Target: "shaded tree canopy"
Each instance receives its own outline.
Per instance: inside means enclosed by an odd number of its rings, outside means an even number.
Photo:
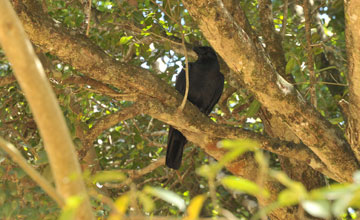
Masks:
[[[25,88],[15,62],[10,63],[5,44],[0,52],[0,136],[15,145],[27,162],[52,184],[56,185],[59,200],[53,200],[21,168],[4,154],[0,153],[0,218],[11,219],[54,219],[70,215],[78,205],[69,206],[69,201],[88,201],[87,195],[78,200],[72,183],[62,186],[65,177],[73,181],[65,170],[71,171],[71,165],[65,166],[53,159],[58,154],[68,154],[79,161],[84,177],[77,179],[81,191],[84,179],[94,212],[96,217],[118,219],[122,215],[183,216],[186,203],[188,215],[199,215],[205,218],[217,215],[227,218],[249,219],[255,217],[282,219],[328,218],[343,215],[348,207],[358,208],[358,170],[360,157],[359,142],[360,94],[359,85],[360,63],[359,2],[354,0],[343,1],[337,0],[272,0],[246,1],[230,0],[162,0],[112,0],[73,1],[53,0],[11,0],[12,5],[39,58],[65,118],[76,153],[56,151],[56,147],[49,146],[48,132],[44,132]],[[197,107],[187,101],[183,111],[179,110],[183,97],[174,89],[175,77],[187,63],[196,60],[195,46],[210,46],[217,52],[225,82],[223,94],[209,117],[201,113]],[[180,173],[163,166],[169,124],[180,131],[190,143],[186,144]],[[332,197],[321,188],[336,183],[343,194]],[[3,25],[0,29],[0,43],[13,28]],[[55,113],[46,120],[60,120]],[[163,198],[151,200],[150,196]]]

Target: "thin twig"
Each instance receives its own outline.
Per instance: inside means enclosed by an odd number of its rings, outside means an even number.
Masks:
[[[87,15],[88,16],[87,21],[86,37],[87,36],[89,36],[90,25],[91,19],[91,12],[92,4],[92,0],[88,0],[89,3]]]
[[[33,167],[28,164],[21,154],[14,145],[8,142],[2,138],[0,136],[0,148],[4,150],[7,154],[9,154],[13,161],[17,163],[38,185],[53,199],[54,199],[59,206],[62,207],[65,205],[64,199],[58,193],[45,178],[38,173]]]
[[[186,80],[186,85],[184,97],[180,106],[179,110],[182,111],[184,108],[186,103],[187,97],[188,99],[189,85],[189,68],[188,57],[187,50],[185,44],[184,33],[181,27],[181,32],[182,42],[185,54],[185,60],[186,66],[185,70]]]
[[[180,28],[181,24],[179,24],[179,22],[172,16],[173,15],[168,13],[167,12],[162,6],[158,4],[153,0],[151,0],[152,3],[158,6],[163,13],[167,16],[175,23],[179,25]],[[171,8],[169,8],[170,13],[171,13]],[[170,7],[170,4],[169,5]]]
[[[311,39],[311,21],[309,5],[309,0],[304,0],[303,3],[305,22],[305,30],[307,45],[306,43],[307,59],[307,66],[309,71],[310,77],[310,91],[311,101],[312,105],[316,108],[317,107],[316,90],[315,86],[316,82],[316,76],[314,70],[314,63],[311,44],[312,46]]]
[[[284,0],[283,16],[282,26],[281,30],[280,34],[281,33],[282,38],[283,40],[286,32],[287,19],[288,13],[288,0]]]
[[[117,183],[119,184],[113,183],[105,183],[104,186],[111,188],[121,188],[132,183],[132,181],[141,177],[153,171],[164,164],[165,162],[165,157],[161,157],[156,161],[153,162],[147,166],[141,169],[137,170],[121,170],[121,172],[127,173],[129,176],[129,178],[125,181],[122,183]]]
[[[187,100],[189,89],[189,72],[188,55],[186,45],[185,43],[184,30],[181,23],[181,19],[180,22],[175,18],[171,12],[171,8],[169,9],[170,13],[170,15],[161,5],[157,4],[154,0],[151,0],[151,2],[159,7],[162,12],[170,18],[174,23],[178,24],[179,28],[180,28],[182,43],[181,43],[184,49],[185,60],[186,66],[185,70],[186,80],[186,85],[184,97],[181,104],[179,108],[179,112],[182,112],[185,106]]]
[[[346,84],[339,83],[327,82],[316,82],[316,84],[320,84],[331,85],[342,86],[347,87],[350,85]],[[307,84],[311,83],[307,81],[305,82],[299,82],[293,84],[295,85]]]

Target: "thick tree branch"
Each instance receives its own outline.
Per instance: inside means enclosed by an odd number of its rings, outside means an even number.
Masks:
[[[200,28],[205,36],[213,47],[223,58],[236,75],[241,78],[248,89],[256,95],[256,97],[268,111],[280,118],[287,123],[289,127],[326,165],[334,174],[342,178],[343,181],[352,181],[352,175],[358,167],[358,162],[357,162],[340,130],[324,119],[316,110],[299,99],[297,94],[292,85],[287,82],[278,74],[262,51],[257,50],[257,48],[224,7],[220,0],[208,2],[204,0],[195,1],[185,0],[183,2],[189,12],[198,23]],[[207,14],[201,13],[207,11]]]
[[[349,112],[348,125],[347,129],[348,139],[353,150],[358,160],[360,160],[360,95],[360,91],[359,87],[360,83],[360,47],[359,49],[360,41],[359,25],[360,21],[359,13],[360,7],[360,2],[355,0],[344,1],[345,8],[346,28],[346,40],[348,63],[349,96]]]
[[[266,50],[274,64],[278,73],[284,77],[286,76],[285,71],[285,67],[286,63],[283,49],[282,44],[282,38],[280,34],[275,29],[273,19],[272,8],[272,4],[271,0],[259,0],[259,11],[260,21],[262,29],[262,35],[265,41],[266,46]]]
[[[16,14],[11,5],[8,1],[0,1],[0,42],[2,47],[13,66],[14,73],[28,101],[44,142],[46,151],[49,157],[51,167],[55,180],[58,191],[67,199],[73,196],[81,196],[83,201],[77,212],[78,219],[94,219],[86,190],[85,185],[81,177],[81,172],[79,163],[76,158],[75,149],[63,116],[54,94],[47,79],[44,71],[34,51]]]

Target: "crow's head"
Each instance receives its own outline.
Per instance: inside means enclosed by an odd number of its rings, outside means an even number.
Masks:
[[[195,47],[193,48],[194,52],[196,52],[198,56],[198,59],[217,59],[217,57],[215,51],[210,47],[204,46],[200,46],[202,47]]]

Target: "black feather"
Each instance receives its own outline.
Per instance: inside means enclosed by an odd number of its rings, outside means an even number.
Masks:
[[[221,74],[219,65],[215,51],[210,47],[195,47],[194,50],[198,56],[198,60],[193,63],[189,63],[189,87],[188,100],[198,107],[200,111],[207,115],[211,112],[213,108],[220,98],[224,85],[224,76]],[[173,169],[179,169],[182,159],[183,149],[188,140],[177,130],[170,126],[168,140],[166,159],[166,165]],[[185,69],[183,69],[177,77],[175,88],[183,95],[184,95],[186,87]]]

